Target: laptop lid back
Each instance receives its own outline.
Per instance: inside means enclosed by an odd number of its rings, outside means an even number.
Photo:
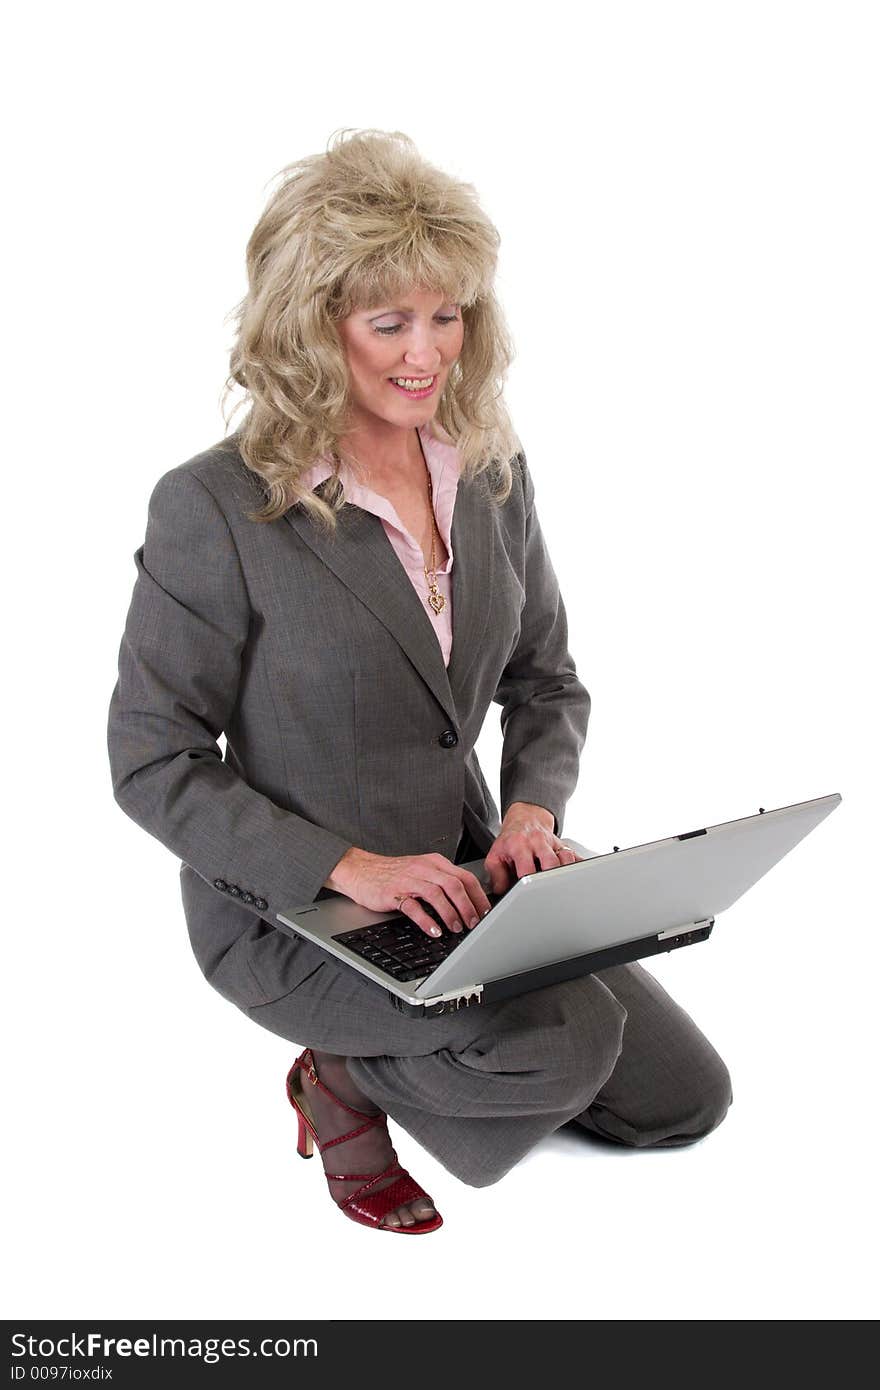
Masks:
[[[842,797],[838,793],[689,832],[522,877],[486,917],[416,991],[420,997],[477,984],[614,945],[714,918],[737,900],[838,805]]]

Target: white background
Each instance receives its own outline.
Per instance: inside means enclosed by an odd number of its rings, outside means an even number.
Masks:
[[[876,542],[878,256],[876,7],[858,3],[545,3],[533,9],[450,1],[439,8],[158,3],[140,11],[95,3],[18,12],[6,94],[5,475],[7,860],[4,905],[7,1254],[7,1317],[148,1318],[846,1319],[872,1316],[877,1083]],[[709,943],[653,961],[650,967],[715,1044],[733,1073],[734,1106],[718,1131],[691,1149],[635,1153],[564,1134],[544,1142],[492,1189],[467,1189],[392,1125],[402,1161],[436,1198],[446,1225],[429,1239],[395,1242],[351,1223],[332,1207],[319,1164],[301,1165],[283,1083],[294,1047],[254,1025],[205,985],[188,947],[174,857],[124,816],[111,797],[105,723],[150,491],[160,474],[224,436],[218,403],[233,335],[227,316],[244,291],[244,245],[284,163],[321,149],[340,126],[405,130],[428,159],[474,184],[504,238],[497,286],[518,346],[506,394],[535,479],[538,507],[569,614],[571,649],[594,704],[580,780],[562,831],[601,851],[837,791],[842,805],[718,923]],[[478,747],[497,797],[499,734],[492,716]]]

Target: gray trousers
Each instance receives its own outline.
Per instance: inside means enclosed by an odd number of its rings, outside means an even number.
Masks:
[[[689,1017],[638,962],[433,1019],[410,1019],[396,1010],[387,991],[315,948],[315,967],[284,997],[245,1010],[260,1025],[297,1043],[346,1056],[348,1071],[360,1089],[461,1181],[478,1188],[498,1181],[540,1140],[568,1122],[615,1142],[634,1147],[684,1145],[704,1137],[722,1121],[732,1100],[730,1077],[724,1062]],[[480,857],[466,836],[456,853],[456,863]]]

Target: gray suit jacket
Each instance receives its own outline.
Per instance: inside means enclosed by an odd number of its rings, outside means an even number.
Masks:
[[[184,907],[195,956],[207,977],[240,938],[266,937],[278,910],[315,900],[336,863],[351,845],[388,855],[440,852],[453,860],[463,822],[484,855],[500,828],[499,815],[473,749],[490,704],[500,704],[503,739],[500,795],[504,811],[515,800],[550,808],[560,834],[566,804],[576,784],[591,702],[568,651],[566,614],[535,510],[533,485],[522,453],[514,457],[514,488],[502,509],[489,504],[482,479],[459,483],[453,518],[453,648],[447,669],[428,615],[376,516],[353,505],[343,508],[336,537],[322,539],[298,506],[270,524],[250,522],[243,513],[262,503],[263,494],[232,441],[225,440],[163,474],[151,493],[144,544],[134,554],[137,576],[119,651],[119,677],[109,707],[108,746],[114,797],[127,814],[180,858]],[[225,758],[216,741],[225,732]]]

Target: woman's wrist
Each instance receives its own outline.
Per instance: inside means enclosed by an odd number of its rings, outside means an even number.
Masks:
[[[324,883],[324,887],[347,895],[354,878],[366,861],[373,857],[370,853],[356,846],[351,846],[337,863]]]
[[[536,820],[550,830],[554,831],[556,820],[555,816],[549,809],[536,804],[520,802],[513,802],[508,808],[502,823],[505,828],[509,828],[512,823],[519,819]]]

